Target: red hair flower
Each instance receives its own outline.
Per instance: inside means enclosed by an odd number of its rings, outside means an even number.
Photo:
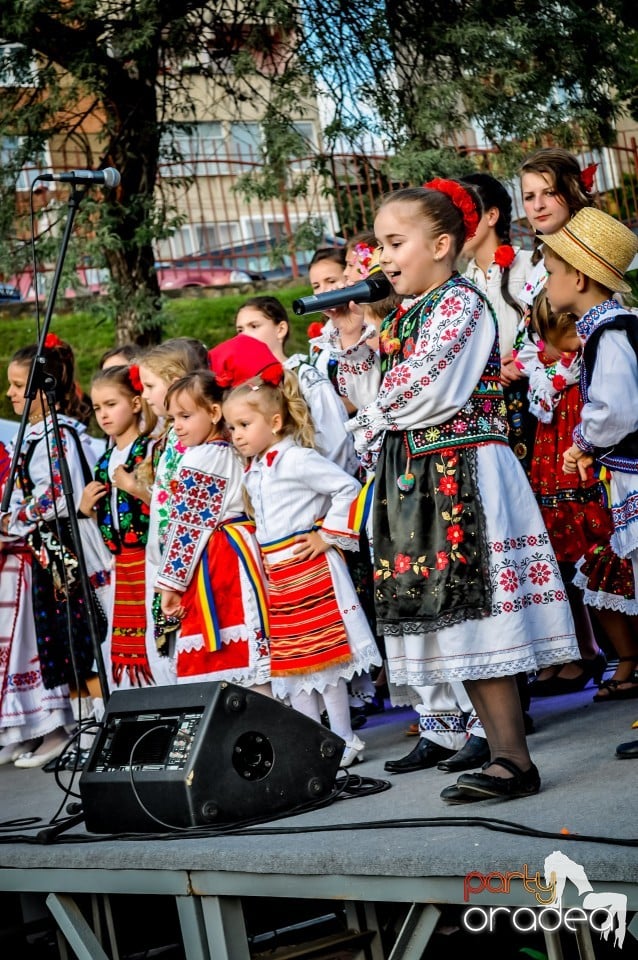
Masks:
[[[506,269],[510,267],[514,260],[516,255],[515,251],[511,245],[507,244],[502,244],[496,248],[494,255],[494,262],[502,269]]]
[[[440,178],[436,178],[424,184],[425,189],[436,190],[447,195],[453,204],[461,212],[465,228],[465,240],[470,239],[475,235],[480,219],[476,206],[469,192],[456,181]]]
[[[595,175],[598,167],[598,163],[592,163],[582,170],[580,174],[580,181],[585,192],[590,193],[593,187]]]
[[[53,333],[49,333],[45,338],[44,343],[44,348],[52,349],[63,345],[63,341]]]
[[[140,376],[139,369],[139,365],[135,364],[130,365],[128,373],[130,382],[132,387],[135,392],[141,394],[143,391],[143,385]]]
[[[320,337],[322,335],[324,327],[323,323],[317,321],[310,323],[307,329],[307,333],[308,339],[312,339]]]

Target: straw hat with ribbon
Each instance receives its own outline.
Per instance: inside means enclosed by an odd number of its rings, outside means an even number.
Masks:
[[[631,287],[623,278],[634,257],[638,252],[638,237],[626,226],[608,214],[594,207],[584,207],[558,232],[543,236],[542,241],[569,264],[605,288],[622,293],[630,293]]]

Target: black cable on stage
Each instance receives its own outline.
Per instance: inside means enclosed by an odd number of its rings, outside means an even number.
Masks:
[[[73,834],[56,838],[56,842],[80,844],[118,840],[129,841],[147,841],[151,840],[170,841],[177,839],[202,839],[228,836],[249,838],[253,837],[367,830],[435,828],[440,827],[478,827],[492,831],[533,838],[575,842],[588,842],[631,847],[638,846],[638,838],[617,838],[542,830],[514,822],[495,818],[477,817],[448,817],[395,819],[380,821],[368,821],[340,824],[263,828],[255,829],[256,821],[244,821],[240,824],[228,824],[215,827],[195,827],[182,829],[179,834],[173,833]],[[15,835],[4,837],[0,835],[0,844],[12,842],[41,843],[36,838],[22,835]],[[270,817],[269,821],[285,818],[300,812],[308,812],[308,807],[285,812],[275,817]],[[325,806],[331,801],[327,800],[321,805]]]
[[[539,829],[511,821],[488,817],[464,816],[446,816],[430,818],[408,818],[335,824],[265,827],[269,823],[324,808],[334,802],[373,795],[391,788],[390,781],[360,776],[347,771],[340,777],[336,778],[333,789],[326,797],[273,814],[238,822],[207,826],[179,827],[170,826],[170,832],[131,832],[100,834],[66,834],[66,830],[82,822],[82,817],[75,812],[67,819],[53,818],[42,830],[43,820],[38,818],[0,822],[0,844],[22,842],[32,844],[66,843],[81,844],[118,840],[136,841],[215,838],[220,837],[237,837],[278,836],[317,833],[395,829],[415,829],[445,827],[476,827],[517,836],[573,842],[587,842],[630,847],[638,846],[638,838],[619,838]],[[16,827],[40,830],[36,836],[3,832]],[[156,818],[142,805],[146,813],[160,825],[166,825]]]

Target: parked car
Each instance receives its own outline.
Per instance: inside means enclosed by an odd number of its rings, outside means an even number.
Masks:
[[[93,267],[79,266],[77,270],[78,287],[58,288],[58,296],[69,298],[80,296],[92,296],[106,292],[109,274],[107,270]],[[32,267],[28,266],[19,274],[14,275],[11,279],[11,284],[15,286],[19,294],[18,299],[27,302],[35,302],[35,287]],[[37,281],[38,299],[47,301],[49,294],[54,274],[52,269],[38,269]]]
[[[250,283],[258,277],[242,270],[213,264],[209,255],[190,256],[171,261],[160,261],[155,264],[160,290],[176,290],[197,287],[219,286]]]
[[[278,245],[274,239],[265,239],[243,243],[239,243],[228,247],[211,250],[201,255],[213,265],[246,271],[256,279],[288,279],[294,277],[292,256],[286,252],[280,257],[275,257],[272,252]],[[299,250],[294,254],[299,274],[305,274],[314,253],[314,248],[310,250]],[[346,243],[342,238],[326,235],[316,246],[342,246]]]

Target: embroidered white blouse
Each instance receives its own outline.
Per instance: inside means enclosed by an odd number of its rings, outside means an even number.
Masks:
[[[313,449],[299,446],[292,438],[286,437],[276,443],[261,457],[252,460],[244,475],[244,482],[253,507],[258,542],[263,546],[310,530],[319,519],[323,518],[322,537],[328,542],[346,549],[359,550],[359,535],[349,525],[350,508],[362,488],[357,480]]]
[[[451,288],[434,310],[420,322],[413,352],[387,372],[381,381],[380,359],[365,341],[372,335],[369,327],[358,344],[342,351],[339,358],[339,387],[359,409],[345,428],[355,432],[355,446],[360,456],[379,444],[383,432],[407,430],[446,422],[467,403],[487,364],[496,334],[494,321],[482,297],[468,287],[460,285]]]

